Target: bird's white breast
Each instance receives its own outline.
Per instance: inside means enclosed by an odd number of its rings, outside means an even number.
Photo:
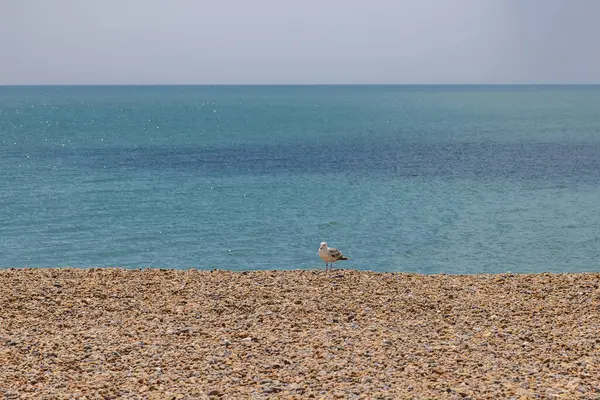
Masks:
[[[335,258],[334,258],[330,255],[329,250],[328,248],[321,248],[323,249],[319,249],[318,254],[325,262],[330,262],[335,261]]]

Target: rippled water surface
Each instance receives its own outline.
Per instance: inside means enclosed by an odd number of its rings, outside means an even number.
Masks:
[[[0,267],[96,266],[251,269],[324,268],[316,253],[321,240],[339,248],[353,259],[337,265],[348,268],[429,273],[533,272],[550,271],[599,271],[600,251],[600,86],[327,86],[123,87],[0,87]]]

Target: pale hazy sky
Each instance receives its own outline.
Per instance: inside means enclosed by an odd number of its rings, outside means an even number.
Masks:
[[[295,0],[0,0],[0,84],[208,84],[413,83],[600,83],[600,0]]]

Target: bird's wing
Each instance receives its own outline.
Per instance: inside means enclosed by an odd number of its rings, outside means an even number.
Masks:
[[[329,248],[329,256],[337,260],[338,259],[342,257],[343,257],[342,253],[338,250],[334,248]]]

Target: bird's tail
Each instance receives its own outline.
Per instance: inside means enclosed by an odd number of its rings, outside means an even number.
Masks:
[[[349,257],[345,256],[342,256],[338,259],[341,260],[349,260]]]

